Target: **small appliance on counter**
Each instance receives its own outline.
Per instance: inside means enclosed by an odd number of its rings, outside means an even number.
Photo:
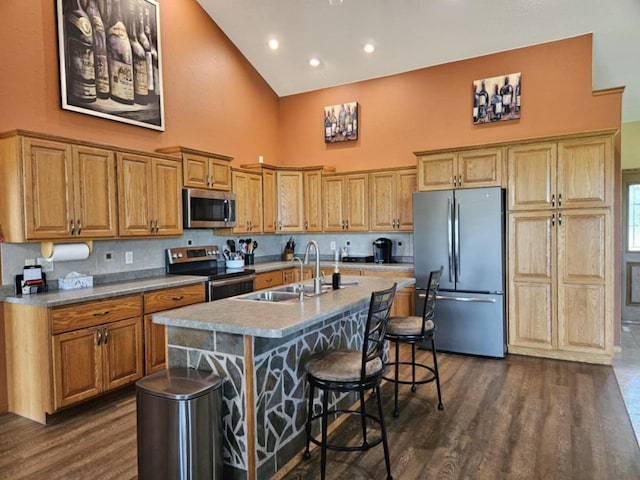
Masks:
[[[348,256],[343,256],[341,260],[343,261],[341,262],[356,263],[370,263],[374,262],[374,256],[370,255],[352,255]]]
[[[385,238],[377,238],[373,243],[374,263],[391,263],[392,259],[392,240]]]

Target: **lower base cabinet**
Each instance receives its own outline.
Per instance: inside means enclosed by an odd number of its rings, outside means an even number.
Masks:
[[[53,356],[54,406],[56,410],[130,383],[142,377],[143,373],[142,355],[143,357],[142,325],[140,317],[77,330],[53,336]]]

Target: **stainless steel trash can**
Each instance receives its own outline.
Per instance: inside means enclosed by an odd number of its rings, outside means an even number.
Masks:
[[[171,368],[142,378],[136,384],[137,416],[138,473],[139,480],[182,479],[222,479],[222,427],[221,423],[222,379],[214,374],[193,369],[181,368]]]

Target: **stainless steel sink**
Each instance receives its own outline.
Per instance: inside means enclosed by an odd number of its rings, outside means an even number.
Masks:
[[[289,292],[300,293],[300,285],[294,285],[289,285],[274,289],[274,291],[281,292]],[[314,295],[314,285],[303,285],[302,288],[306,296],[307,295]],[[321,293],[324,293],[332,289],[331,285],[326,286],[321,286]]]
[[[247,300],[269,302],[282,302],[294,300],[299,300],[299,293],[285,291],[269,290],[267,291],[260,291],[237,297],[235,297],[239,300]]]

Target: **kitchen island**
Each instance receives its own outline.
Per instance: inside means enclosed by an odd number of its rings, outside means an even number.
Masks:
[[[363,331],[372,291],[386,289],[396,281],[398,288],[408,287],[416,281],[412,278],[353,277],[344,276],[342,288],[299,300],[295,299],[279,302],[268,302],[243,299],[246,295],[166,311],[153,316],[153,322],[167,325],[168,360],[169,366],[191,367],[214,372],[225,379],[223,390],[223,423],[225,478],[267,479],[271,477],[303,448],[305,440],[304,426],[307,412],[306,385],[303,366],[306,358],[313,353],[331,348],[361,348]],[[339,397],[330,401],[350,403],[354,399]]]

